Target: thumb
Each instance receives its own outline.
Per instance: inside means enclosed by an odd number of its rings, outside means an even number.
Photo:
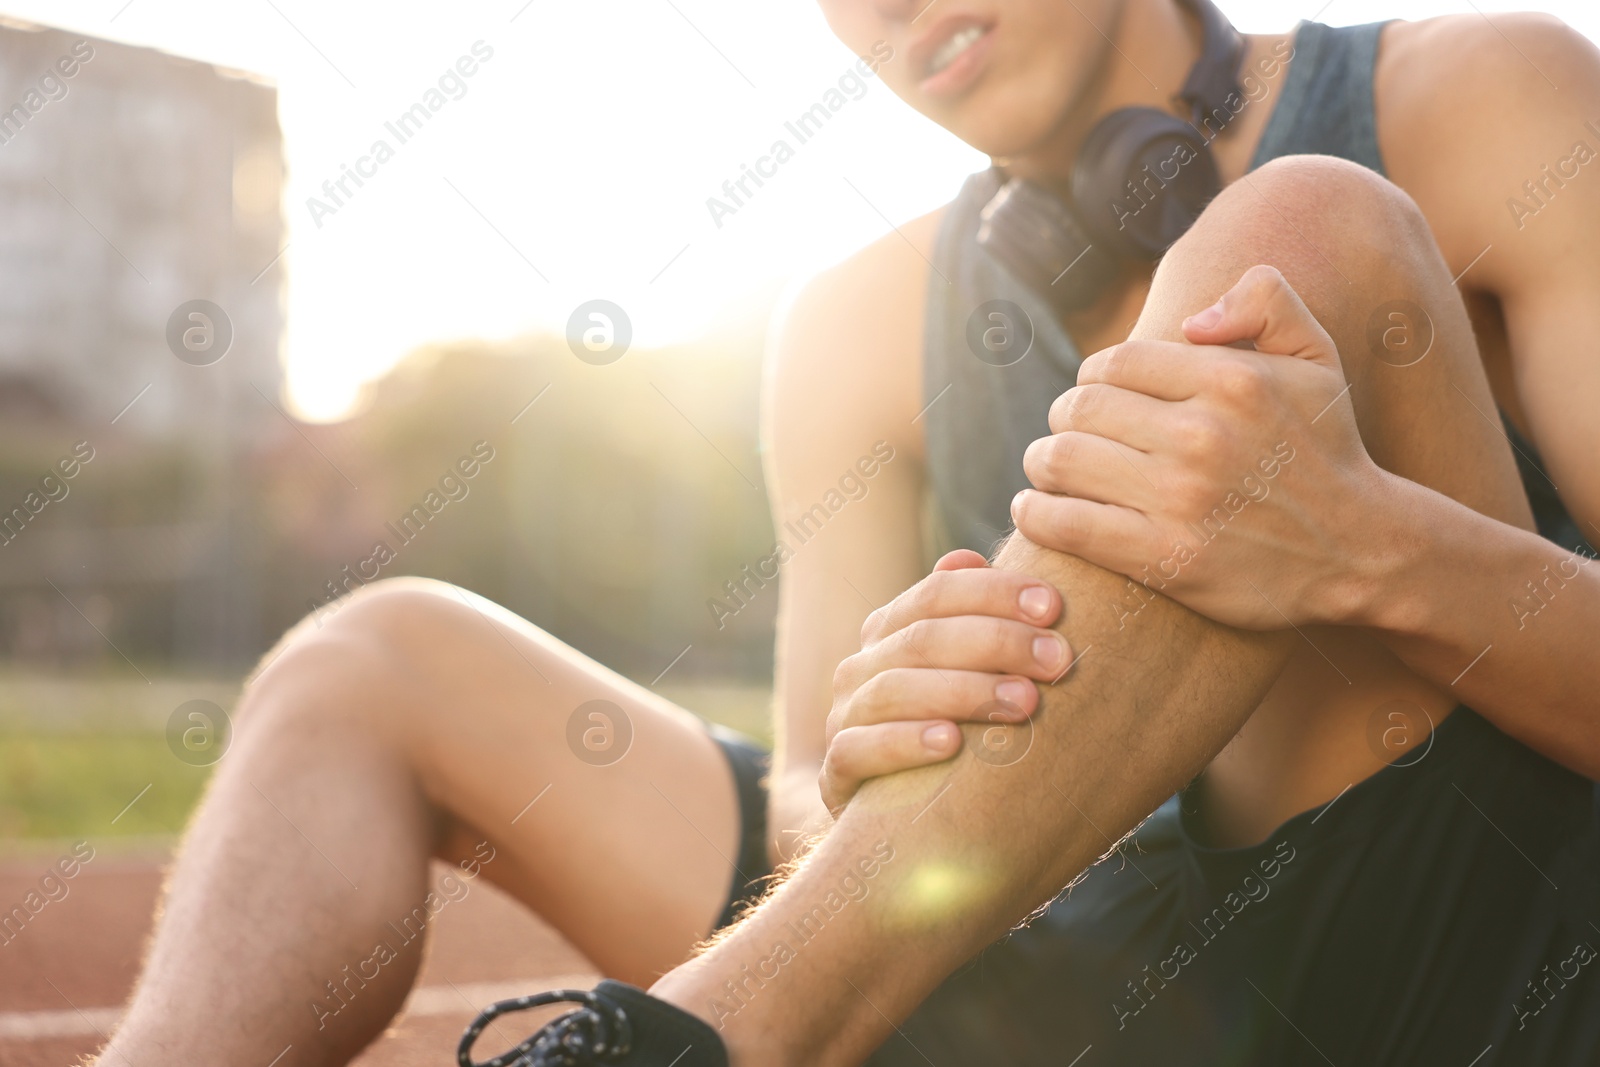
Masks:
[[[945,554],[933,567],[934,572],[988,567],[988,560],[978,552],[967,549],[958,549]]]
[[[1262,265],[1253,267],[1213,306],[1185,320],[1183,326],[1184,335],[1191,343],[1207,345],[1230,345],[1243,341],[1254,342],[1256,350],[1268,354],[1291,356],[1337,365],[1335,344],[1277,268]]]

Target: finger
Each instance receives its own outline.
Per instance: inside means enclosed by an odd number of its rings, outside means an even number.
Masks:
[[[1035,489],[1048,493],[1060,494],[1147,511],[1161,498],[1152,477],[1156,466],[1147,454],[1099,436],[1080,432],[1065,432],[1034,441],[1024,453],[1024,471]]]
[[[1030,540],[1038,544],[1077,556],[1102,567],[1129,575],[1161,557],[1155,541],[1155,528],[1143,514],[1128,508],[1029,490],[1025,490],[1013,498],[1011,512],[1018,529]]]
[[[958,549],[947,553],[939,559],[933,567],[934,572],[955,570],[983,568],[989,565],[988,561],[982,554],[970,549]]]
[[[880,671],[854,693],[838,726],[842,729],[908,719],[939,719],[957,722],[988,721],[994,717],[1020,722],[1038,709],[1039,693],[1034,681],[1019,675],[961,670],[900,667]]]
[[[1258,351],[1271,354],[1293,356],[1335,366],[1339,364],[1334,343],[1298,295],[1276,267],[1254,266],[1214,305],[1184,321],[1184,336],[1193,343],[1222,346],[1244,341],[1252,341]]]
[[[958,670],[1017,675],[1049,682],[1064,672],[1071,662],[1071,650],[1064,638],[1053,631],[1012,620],[987,616],[962,616],[919,620],[857,656],[866,671],[874,675],[896,667],[930,668],[943,676]]]
[[[1203,385],[1193,344],[1148,340],[1133,340],[1095,353],[1083,361],[1078,374],[1078,387],[1097,383],[1111,385],[1156,399],[1170,401],[1186,400],[1198,394]]]
[[[921,620],[969,615],[985,615],[1016,620],[1040,626],[1050,626],[1059,616],[1062,606],[1060,595],[1052,586],[1026,574],[982,566],[934,572],[885,606],[869,615],[863,626],[861,637],[863,646],[872,645]]]
[[[823,798],[830,810],[835,812],[847,802],[867,779],[944,761],[957,754],[962,746],[960,730],[950,722],[924,720],[886,723],[842,730],[835,736],[826,753],[820,783]]]
[[[1064,393],[1052,403],[1048,421],[1053,433],[1078,431],[1117,441],[1135,449],[1148,450],[1165,442],[1166,434],[1164,427],[1176,407],[1174,403],[1153,398],[1141,392],[1105,383],[1093,383],[1079,386]],[[1195,362],[1191,351],[1190,362]]]

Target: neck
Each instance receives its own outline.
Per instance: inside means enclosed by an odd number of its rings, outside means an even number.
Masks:
[[[1013,175],[1048,184],[1064,182],[1070,177],[1080,144],[1098,121],[1110,112],[1127,107],[1151,107],[1176,113],[1172,103],[1202,51],[1202,28],[1176,0],[1125,0],[1112,25],[1095,26],[1086,22],[1083,30],[1104,43],[1091,70],[1086,71],[1074,99],[1057,127],[1038,145],[1024,153],[997,162]]]

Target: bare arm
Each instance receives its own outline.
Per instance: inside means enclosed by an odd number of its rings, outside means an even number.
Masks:
[[[1600,536],[1600,329],[1600,250],[1592,240],[1600,225],[1600,54],[1585,39],[1547,16],[1473,16],[1425,27],[1411,48],[1433,50],[1431,64],[1449,63],[1456,86],[1417,85],[1418,100],[1396,99],[1397,140],[1423,135],[1410,152],[1396,145],[1396,176],[1435,222],[1454,274],[1465,269],[1460,285],[1497,301],[1509,347],[1510,381],[1495,329],[1481,330],[1492,378],[1516,399],[1509,407],[1542,452],[1544,471],[1589,541]],[[1453,692],[1511,735],[1589,777],[1600,777],[1600,660],[1594,653],[1593,635],[1600,631],[1600,569],[1581,556],[1407,482],[1399,491],[1376,594],[1360,614],[1414,670]],[[1436,114],[1442,106],[1473,117],[1481,133],[1469,147],[1443,134]],[[1472,412],[1458,393],[1441,399],[1462,408],[1467,418],[1499,419],[1497,411]]]
[[[821,830],[831,823],[816,786],[825,750],[824,728],[833,700],[833,675],[839,663],[859,650],[861,626],[871,611],[917,581],[923,570],[919,511],[922,482],[920,403],[920,317],[926,268],[917,254],[892,235],[811,281],[786,308],[775,333],[764,386],[763,443],[775,534],[791,551],[782,567],[776,655],[775,709],[777,745],[770,791],[770,823],[785,859],[806,830]],[[938,220],[930,216],[903,228],[912,240],[929,245]]]

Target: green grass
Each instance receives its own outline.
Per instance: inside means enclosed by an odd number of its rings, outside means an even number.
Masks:
[[[190,766],[173,757],[163,734],[33,733],[0,735],[0,838],[103,838],[108,836],[169,835],[181,831],[212,769]]]

